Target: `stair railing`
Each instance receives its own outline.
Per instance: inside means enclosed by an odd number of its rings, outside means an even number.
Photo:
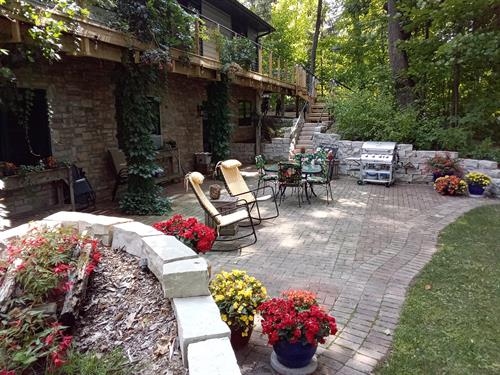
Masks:
[[[302,131],[305,121],[305,111],[309,103],[307,101],[302,108],[299,113],[299,116],[295,121],[291,129],[290,135],[290,139],[289,156],[293,157],[295,146],[296,145]]]

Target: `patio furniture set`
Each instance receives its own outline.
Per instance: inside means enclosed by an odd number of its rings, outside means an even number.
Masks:
[[[237,160],[228,160],[220,162],[216,165],[216,170],[223,179],[227,191],[231,198],[226,203],[222,200],[210,200],[202,189],[202,185],[205,177],[199,172],[191,172],[186,175],[186,184],[190,186],[204,211],[209,222],[216,228],[218,236],[216,241],[232,242],[251,237],[251,242],[236,247],[224,248],[212,248],[212,251],[224,251],[240,249],[254,244],[257,240],[255,227],[265,220],[273,219],[279,216],[279,210],[278,205],[285,199],[287,187],[292,189],[292,195],[296,192],[300,208],[304,193],[307,200],[310,204],[309,190],[312,196],[317,196],[314,190],[314,186],[323,185],[326,191],[328,205],[332,197],[331,183],[335,171],[334,154],[332,150],[322,150],[314,154],[297,154],[293,160],[284,161],[268,165],[262,156],[256,156],[256,165],[258,169],[258,187],[250,190],[240,170],[242,164]],[[274,208],[273,213],[267,216],[263,216],[259,204],[265,201],[273,201]],[[238,227],[250,229],[241,234],[237,234]],[[228,231],[231,235],[225,235]]]

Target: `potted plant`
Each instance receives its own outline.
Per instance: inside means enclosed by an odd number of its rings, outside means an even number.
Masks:
[[[439,193],[443,195],[462,195],[466,193],[467,189],[467,184],[464,180],[459,177],[455,176],[443,176],[445,177],[440,177],[436,179],[433,185],[435,190]]]
[[[193,250],[198,253],[205,253],[211,250],[216,237],[216,233],[214,229],[207,226],[201,223],[194,217],[184,219],[181,215],[177,214],[167,221],[154,223],[153,227],[167,235],[170,235],[174,236]]]
[[[432,173],[433,177],[433,183],[439,177],[455,175],[460,177],[464,174],[457,158],[452,158],[449,152],[444,153],[446,154],[437,154],[433,157],[428,159],[425,164],[426,165],[425,169],[428,173]]]
[[[318,343],[324,343],[327,336],[336,334],[337,330],[335,319],[324,311],[318,304],[314,293],[301,290],[293,290],[282,293],[283,298],[274,298],[263,303],[259,308],[262,318],[262,332],[268,335],[268,341],[273,347],[278,360],[281,364],[289,368],[299,368],[307,366],[311,361],[316,351]]]
[[[210,283],[210,290],[213,297],[220,310],[222,320],[226,322],[231,330],[231,343],[234,349],[238,349],[244,347],[249,341],[254,325],[254,317],[260,304],[265,300],[267,293],[265,288],[260,281],[249,275],[244,271],[238,270],[234,270],[230,272],[221,271]]]
[[[471,196],[480,196],[484,193],[484,189],[492,183],[490,177],[483,173],[479,172],[469,172],[465,177],[468,184],[468,189]]]

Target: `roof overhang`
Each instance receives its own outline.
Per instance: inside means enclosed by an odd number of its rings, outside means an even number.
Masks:
[[[275,31],[275,30],[270,24],[247,8],[237,0],[206,0],[207,2],[220,9],[224,11],[234,17],[243,19],[248,22],[248,25],[255,29],[259,33],[269,33]]]

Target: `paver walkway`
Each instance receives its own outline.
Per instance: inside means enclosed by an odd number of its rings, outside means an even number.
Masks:
[[[308,289],[317,292],[320,303],[336,317],[340,331],[318,350],[320,365],[316,374],[368,374],[388,352],[407,289],[412,279],[430,259],[436,249],[435,245],[439,231],[465,212],[477,206],[494,202],[494,200],[439,196],[430,185],[400,184],[389,188],[379,185],[358,186],[355,180],[347,177],[333,182],[334,202],[327,206],[321,195],[299,209],[296,197],[289,197],[281,204],[279,217],[258,226],[258,243],[239,252],[213,253],[206,254],[216,273],[220,270],[242,269],[261,280],[268,289],[269,295],[276,296],[283,290],[294,288]],[[257,327],[247,348],[237,353],[243,374],[273,374],[269,364],[271,349]],[[203,214],[193,194],[185,194],[180,184],[176,187],[168,187],[168,194],[174,198],[174,212],[202,218]],[[150,223],[160,220],[160,217],[134,217],[140,221]],[[204,186],[207,190],[211,181],[206,181]],[[107,209],[99,213],[114,214]]]

